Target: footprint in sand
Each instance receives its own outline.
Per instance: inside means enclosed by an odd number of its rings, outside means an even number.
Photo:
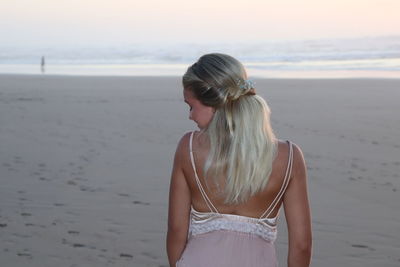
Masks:
[[[375,249],[370,247],[366,245],[358,244],[352,244],[351,246],[355,248],[362,248],[367,249],[371,251],[374,251]]]
[[[79,235],[80,232],[78,231],[73,230],[69,230],[68,233],[68,234],[75,235]]]
[[[134,257],[130,254],[126,253],[121,253],[120,256],[122,258],[127,258],[131,259]]]
[[[350,245],[353,247],[360,248],[367,248],[369,247],[365,245],[355,244]]]
[[[18,251],[17,256],[23,257],[27,257],[31,258],[33,256],[29,253],[23,252],[19,252]]]
[[[136,201],[131,202],[134,204],[141,205],[150,205],[150,203],[148,202]]]
[[[27,234],[15,233],[12,234],[12,235],[19,238],[31,238],[32,236]]]
[[[47,228],[46,225],[36,224],[30,223],[26,223],[25,226],[30,227],[37,227],[45,229]]]
[[[72,246],[76,248],[79,248],[86,247],[86,245],[78,243],[74,243]]]
[[[85,191],[92,192],[97,192],[98,190],[94,188],[88,186],[82,185],[80,187],[80,191],[82,191],[87,192]]]
[[[46,164],[44,163],[39,163],[38,165],[41,169],[45,169],[46,168]]]
[[[77,185],[77,182],[73,180],[70,180],[66,182],[68,183],[66,184],[71,185],[75,185],[73,186]]]

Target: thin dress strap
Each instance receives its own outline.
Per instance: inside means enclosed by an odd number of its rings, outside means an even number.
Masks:
[[[293,159],[293,152],[292,143],[289,141],[287,141],[289,145],[289,151],[288,162],[285,175],[284,180],[280,189],[280,190],[265,212],[260,216],[260,219],[264,217],[268,218],[279,202],[286,190],[288,186],[290,179],[292,171]]]
[[[201,193],[204,200],[210,211],[215,213],[219,213],[215,206],[214,206],[209,198],[206,193],[202,185],[201,184],[197,174],[194,158],[192,146],[192,143],[194,132],[193,130],[190,136],[190,141],[189,145],[191,162],[194,171],[196,182],[197,183],[200,193]]]

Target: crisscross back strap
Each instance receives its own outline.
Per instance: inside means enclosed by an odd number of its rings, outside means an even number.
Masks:
[[[293,151],[292,144],[289,140],[287,142],[289,146],[289,151],[288,162],[285,174],[284,180],[280,189],[274,200],[271,203],[267,209],[260,217],[260,219],[263,218],[268,218],[279,202],[280,200],[283,196],[288,186],[290,179],[292,171],[293,159]]]
[[[194,160],[193,150],[192,147],[192,143],[193,139],[194,131],[193,131],[190,136],[190,141],[189,145],[191,162],[194,171],[196,182],[197,184],[200,192],[206,204],[210,211],[215,213],[219,213],[215,206],[214,206],[209,198],[206,193],[198,177],[198,176]]]

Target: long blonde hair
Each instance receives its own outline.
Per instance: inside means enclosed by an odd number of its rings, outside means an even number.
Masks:
[[[246,72],[243,65],[237,60],[229,55],[215,53],[204,55],[186,71],[182,79],[184,90],[191,90],[195,97],[204,105],[214,107],[215,111],[213,118],[204,130],[210,142],[210,151],[203,170],[208,181],[210,177],[216,178],[222,176],[226,177],[224,192],[225,196],[225,203],[236,204],[244,202],[251,196],[262,190],[266,185],[272,170],[272,163],[276,155],[277,147],[277,141],[270,125],[270,110],[266,102],[261,96],[255,95],[255,89],[248,82]]]

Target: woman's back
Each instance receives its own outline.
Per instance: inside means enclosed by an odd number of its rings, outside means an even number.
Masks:
[[[223,193],[225,177],[221,177],[218,181],[220,188],[214,183],[212,178],[206,181],[203,171],[203,167],[207,159],[209,151],[209,144],[206,136],[195,131],[193,138],[193,150],[194,162],[199,180],[210,200],[220,213],[240,215],[255,218],[259,218],[262,214],[270,205],[281,189],[284,179],[285,173],[287,169],[289,157],[289,147],[287,142],[279,141],[276,158],[273,162],[272,171],[270,176],[265,178],[268,182],[264,190],[255,195],[250,197],[245,203],[234,205],[230,205],[224,204],[224,197]],[[185,144],[188,148],[183,151],[182,160],[182,167],[185,173],[186,181],[190,189],[192,206],[196,211],[208,212],[210,211],[197,185],[195,175],[190,158],[189,148],[190,134],[185,135]],[[275,217],[279,209],[282,199],[276,206],[270,217]]]

